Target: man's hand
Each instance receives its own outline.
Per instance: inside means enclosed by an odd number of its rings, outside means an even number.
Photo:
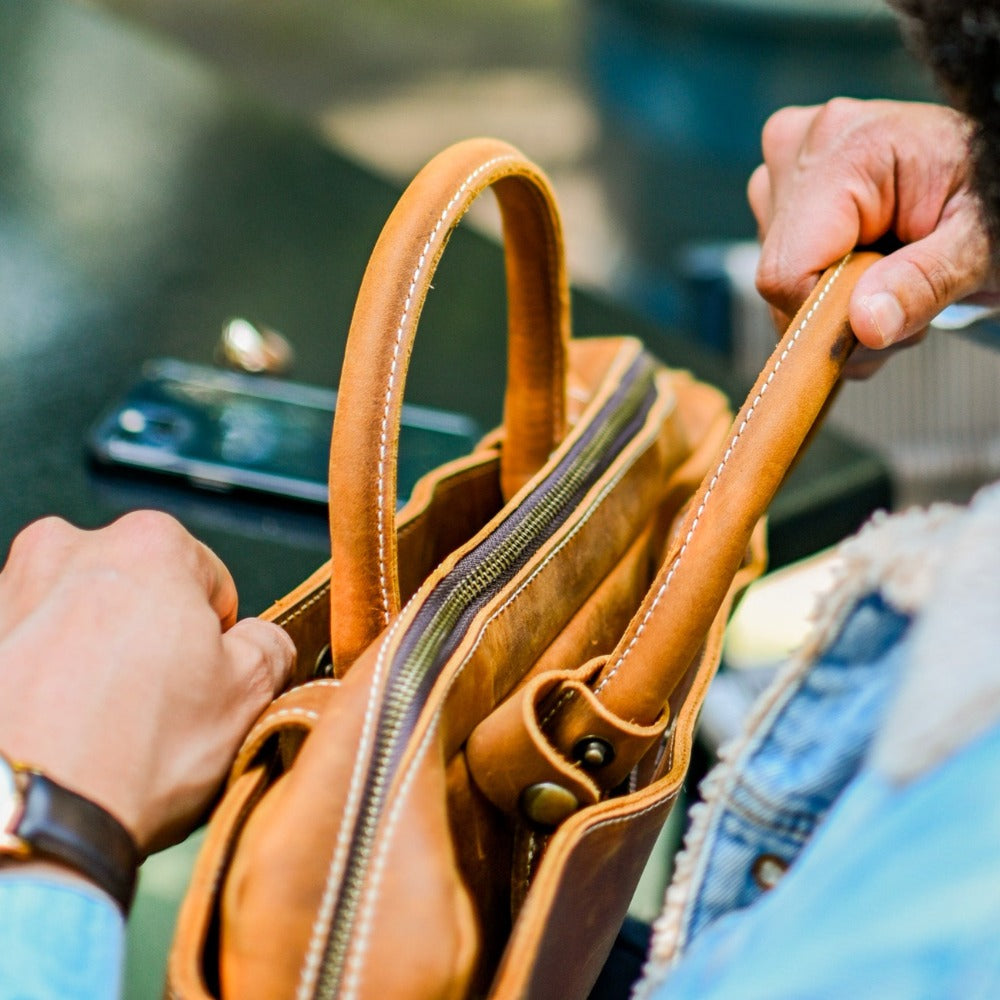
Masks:
[[[33,523],[16,538],[0,577],[0,750],[50,774],[53,778],[110,810],[132,833],[144,854],[162,848],[184,836],[208,805],[250,725],[288,679],[295,653],[290,638],[277,626],[253,618],[237,622],[237,596],[233,579],[218,557],[166,514],[134,512],[98,531],[81,531],[54,517]]]
[[[770,117],[762,136],[764,161],[749,180],[748,195],[763,240],[756,286],[776,312],[776,322],[783,327],[808,295],[823,270],[856,246],[871,245],[888,234],[903,245],[870,268],[859,281],[848,306],[851,325],[862,345],[878,350],[916,336],[947,304],[974,296],[990,301],[1000,288],[978,197],[973,190],[969,119],[950,108],[929,104],[839,98],[822,106],[785,108]]]

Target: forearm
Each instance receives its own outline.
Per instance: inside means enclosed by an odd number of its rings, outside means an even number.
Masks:
[[[135,868],[143,857],[182,838],[207,808],[248,728],[288,679],[295,654],[290,638],[275,625],[253,618],[238,622],[235,582],[219,558],[169,517],[153,512],[136,512],[99,531],[82,531],[54,518],[36,522],[17,535],[0,575],[0,1000],[89,1000],[119,995],[125,914],[131,900]]]

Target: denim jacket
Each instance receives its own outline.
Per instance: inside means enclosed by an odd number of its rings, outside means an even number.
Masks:
[[[1000,485],[983,491],[966,510],[944,505],[876,520],[837,552],[840,580],[817,612],[814,635],[757,703],[743,735],[723,751],[703,786],[703,802],[693,808],[689,830],[634,1000],[747,1000],[1000,998],[1000,739]]]

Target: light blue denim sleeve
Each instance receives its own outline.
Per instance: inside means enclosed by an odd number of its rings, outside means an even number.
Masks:
[[[943,1000],[994,1000],[1000,996],[1000,952],[996,945],[996,929],[1000,924],[1000,800],[1000,727],[996,727],[938,768],[902,788],[872,769],[860,773],[782,881],[746,910],[731,912],[701,934],[654,995],[656,1000]]]
[[[823,628],[752,711],[747,730],[705,784],[706,796],[691,824],[690,849],[681,859],[635,1000],[995,1000],[1000,997],[1000,848],[1000,616],[1000,575],[996,571],[997,540],[1000,536],[1000,484],[980,493],[968,509],[938,507],[883,519],[844,547],[851,570]],[[858,590],[876,583],[876,591],[858,599]]]
[[[99,893],[31,875],[17,876],[8,874],[0,879],[0,1000],[116,1000],[120,993],[124,945],[124,920],[115,905]]]

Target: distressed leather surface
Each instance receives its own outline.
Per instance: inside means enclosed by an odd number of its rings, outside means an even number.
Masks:
[[[734,425],[721,394],[684,373],[658,370],[651,406],[636,433],[562,525],[468,621],[407,731],[375,828],[335,996],[360,998],[585,997],[604,962],[645,861],[687,771],[695,718],[716,666],[730,602],[763,564],[763,512],[830,392],[851,345],[845,310],[851,284],[870,259],[858,254],[827,275],[780,345]],[[372,720],[382,700],[387,667],[437,584],[534,495],[548,473],[575,445],[642,351],[629,337],[570,342],[558,218],[545,177],[505,144],[477,139],[448,151],[417,178],[386,228],[366,275],[349,341],[331,458],[333,560],[267,613],[290,632],[299,650],[298,683],[267,710],[241,750],[182,908],[168,972],[171,997],[314,997],[373,746]],[[398,518],[392,506],[400,401],[417,315],[447,233],[475,195],[491,183],[500,195],[508,250],[511,362],[504,425],[474,452],[426,476]],[[580,806],[551,830],[527,821],[520,807],[525,786],[554,782],[573,794]],[[574,756],[580,736],[601,736],[615,752],[604,767],[586,771]],[[308,680],[330,659],[335,677]]]
[[[399,610],[394,522],[396,449],[406,371],[420,312],[448,235],[477,196],[491,186],[500,207],[503,225],[508,297],[508,377],[504,408],[504,436],[500,481],[506,500],[542,467],[565,433],[566,346],[569,335],[569,298],[560,225],[551,189],[544,177],[513,148],[492,140],[475,140],[455,145],[435,158],[410,185],[390,217],[376,245],[359,292],[340,382],[330,461],[332,570],[340,585],[332,596],[334,613],[344,619],[333,635],[333,660],[341,674]],[[354,467],[366,473],[346,477],[341,470]]]

